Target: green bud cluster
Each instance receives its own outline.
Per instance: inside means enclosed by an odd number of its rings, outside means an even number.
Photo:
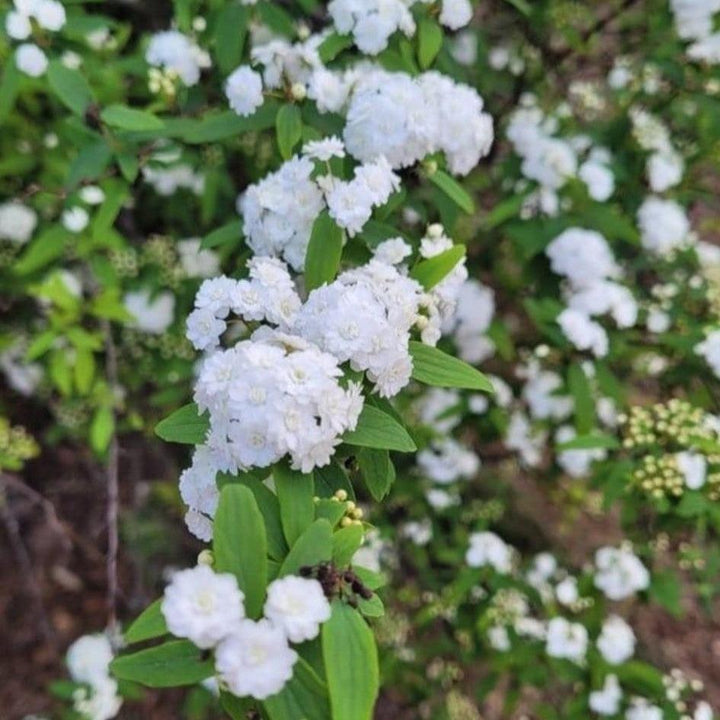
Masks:
[[[678,468],[675,456],[671,454],[666,454],[658,457],[651,455],[645,455],[641,460],[641,465],[633,471],[632,478],[633,484],[643,492],[653,498],[672,497],[680,497],[685,489],[684,477]]]
[[[446,709],[449,720],[482,720],[482,717],[478,709],[471,699],[457,690],[451,690],[446,697]]]
[[[15,470],[20,469],[25,461],[38,455],[39,447],[34,438],[21,426],[12,426],[7,418],[0,416],[0,467]]]
[[[528,611],[528,601],[526,595],[514,588],[503,588],[498,590],[492,599],[492,604],[487,611],[486,616],[491,625],[512,625],[519,619],[526,616]]]

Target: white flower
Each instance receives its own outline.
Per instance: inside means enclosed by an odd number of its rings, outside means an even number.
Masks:
[[[105,193],[100,187],[93,185],[83,186],[79,192],[79,195],[82,201],[90,205],[100,205],[105,199]]]
[[[548,656],[567,659],[577,663],[582,662],[585,658],[588,642],[588,634],[586,628],[578,623],[572,623],[562,617],[554,617],[549,622],[547,627],[546,650]]]
[[[134,325],[142,331],[153,334],[163,334],[173,322],[174,316],[175,298],[171,292],[162,292],[153,298],[149,290],[140,290],[127,293],[124,297],[124,305],[126,309],[134,318]]]
[[[225,92],[231,108],[240,116],[251,116],[263,102],[263,88],[261,75],[248,66],[240,66],[228,77],[225,86]]]
[[[648,331],[655,333],[662,333],[667,331],[671,324],[671,318],[669,314],[656,308],[652,308],[648,313],[646,324]]]
[[[489,531],[471,533],[469,547],[466,553],[465,560],[470,567],[481,567],[490,566],[500,573],[507,574],[512,570],[513,548],[505,543],[501,538],[494,533]]]
[[[19,70],[32,77],[40,77],[46,72],[48,64],[48,59],[44,52],[36,45],[29,43],[21,44],[16,50],[15,55],[15,61]]]
[[[698,704],[693,715],[693,720],[713,720],[714,716],[711,706],[705,701],[698,702]]]
[[[87,212],[84,208],[78,206],[74,206],[63,211],[61,219],[62,224],[69,232],[76,233],[82,232],[87,226],[89,222],[89,216]]]
[[[650,704],[647,700],[639,698],[634,698],[632,702],[632,706],[628,708],[625,714],[625,720],[663,720],[664,716],[662,709],[655,705]]]
[[[190,38],[175,30],[159,32],[152,36],[145,55],[146,60],[149,65],[164,68],[178,75],[185,85],[190,86],[197,84],[202,69],[210,67],[210,58],[208,54],[197,46]]]
[[[267,620],[253,621],[244,619],[216,649],[216,669],[221,679],[227,686],[231,693],[238,696],[249,696],[262,700],[275,694],[281,690],[293,674],[293,667],[298,657],[296,652],[289,647],[287,639],[282,629],[274,626]]]
[[[404,523],[399,530],[402,537],[409,539],[417,546],[424,546],[428,544],[432,538],[433,534],[432,529],[432,523],[429,518],[419,521],[409,521]]]
[[[17,244],[24,244],[30,239],[37,224],[37,215],[33,209],[17,201],[11,201],[0,204],[0,239],[5,239]]]
[[[66,660],[70,674],[75,681],[83,683],[94,684],[103,680],[108,674],[108,667],[113,658],[112,646],[107,636],[103,634],[83,635],[71,645],[67,651]]]
[[[639,559],[628,549],[624,548],[602,547],[595,553],[595,561],[596,569],[594,577],[594,584],[599,589],[611,600],[622,600],[649,586],[650,578],[649,572]]]
[[[616,675],[610,674],[605,677],[604,683],[602,689],[593,691],[589,695],[589,706],[592,711],[600,715],[617,715],[622,697],[622,692]]]
[[[205,649],[214,647],[238,627],[245,615],[244,602],[244,594],[239,590],[236,578],[228,573],[215,573],[208,565],[199,565],[194,568],[181,571],[174,574],[171,583],[166,587],[161,607],[169,632],[178,637],[187,638],[199,647]]]
[[[187,277],[194,278],[200,277],[205,278],[217,275],[220,269],[220,258],[213,250],[205,248],[201,248],[201,240],[198,238],[189,238],[187,239],[178,241],[177,248],[180,258],[180,262]]]
[[[450,437],[446,437],[431,443],[430,447],[423,450],[417,455],[417,463],[422,473],[435,482],[446,484],[462,479],[469,479],[475,476],[480,466],[480,460],[476,454]]]
[[[302,149],[302,153],[307,157],[325,162],[329,161],[332,157],[342,158],[346,155],[343,141],[335,135],[321,140],[310,141],[305,144]]]
[[[546,248],[545,252],[550,261],[553,272],[567,278],[574,289],[586,288],[604,279],[616,277],[620,272],[607,242],[601,234],[595,231],[572,227],[562,232]]]
[[[670,148],[653,153],[649,158],[647,164],[647,173],[650,187],[654,193],[663,192],[668,189],[675,186],[681,181],[684,170],[684,163],[682,157],[676,152]]]
[[[442,7],[439,19],[442,24],[452,30],[456,30],[468,24],[472,18],[473,10],[470,0],[442,0]]]
[[[609,663],[613,665],[621,664],[633,656],[636,642],[635,635],[631,627],[620,617],[616,615],[611,615],[604,621],[601,632],[597,641],[597,646],[604,659]]]
[[[9,37],[16,40],[24,40],[28,38],[32,32],[32,28],[29,16],[16,10],[12,10],[8,12],[5,21],[5,29]]]
[[[640,230],[642,247],[658,255],[665,256],[687,243],[690,229],[689,221],[682,207],[674,201],[651,196],[643,202],[638,211],[637,217]]]
[[[523,464],[529,467],[536,467],[541,463],[547,436],[546,432],[533,428],[526,415],[519,411],[515,411],[511,414],[506,433],[505,442],[507,447],[518,452]]]
[[[690,451],[684,451],[675,453],[675,459],[679,470],[683,475],[686,485],[689,489],[696,490],[702,487],[706,483],[707,466],[707,462],[704,456]]]
[[[579,350],[590,350],[597,357],[603,357],[607,355],[609,342],[607,334],[602,326],[588,317],[585,313],[571,308],[567,308],[558,315],[557,321],[568,340]]]
[[[33,3],[34,9],[33,13],[40,26],[47,30],[54,32],[58,31],[63,27],[66,21],[66,14],[62,3],[57,0],[39,0]]]
[[[392,265],[397,265],[401,263],[412,253],[412,249],[408,243],[401,237],[397,237],[383,241],[374,250],[374,256],[381,262]]]
[[[720,378],[720,330],[714,330],[708,334],[705,340],[695,346],[694,352],[702,356],[711,368],[716,376]]]
[[[318,580],[293,576],[287,576],[271,582],[267,589],[267,597],[264,607],[264,616],[276,626],[284,631],[290,641],[299,643],[315,638],[319,632],[320,624],[329,619],[331,612],[330,605]]]
[[[615,185],[615,179],[611,170],[604,164],[596,162],[587,161],[581,165],[578,172],[578,176],[587,186],[590,197],[599,202],[604,202],[610,198],[614,191]]]
[[[568,576],[556,585],[555,594],[559,603],[566,606],[570,606],[577,602],[579,596],[576,577]]]

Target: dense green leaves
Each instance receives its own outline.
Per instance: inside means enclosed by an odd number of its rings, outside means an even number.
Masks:
[[[241,64],[242,56],[248,29],[249,9],[238,2],[228,2],[218,14],[214,33],[215,55],[219,69],[223,74],[228,74]]]
[[[256,618],[261,614],[267,580],[267,540],[263,518],[252,491],[243,485],[231,484],[224,487],[221,492],[219,504],[214,518],[213,545],[215,568],[218,572],[229,572],[236,576],[240,588],[245,595],[245,606],[247,617]]]
[[[110,671],[117,679],[137,682],[150,687],[157,688],[193,685],[213,675],[213,665],[211,659],[204,659],[204,653],[188,641],[180,640],[170,642],[134,653],[116,658],[110,665]]]
[[[379,676],[377,652],[372,632],[365,622],[356,611],[339,601],[335,601],[332,606],[332,616],[322,627],[322,648],[333,720],[371,720],[379,686]]]
[[[361,414],[356,429],[345,433],[342,440],[351,445],[372,448],[392,450],[403,452],[411,452],[416,449],[416,445],[405,429],[394,419],[389,415],[371,405],[365,404]]]
[[[202,444],[205,440],[206,435],[209,428],[209,420],[206,414],[200,415],[196,403],[189,403],[174,412],[169,416],[158,423],[155,429],[156,434],[165,441],[187,444]]]
[[[490,393],[494,392],[492,384],[481,372],[464,362],[435,348],[416,341],[410,341],[410,352],[413,362],[413,378],[428,385],[443,387],[452,387],[483,391]]]

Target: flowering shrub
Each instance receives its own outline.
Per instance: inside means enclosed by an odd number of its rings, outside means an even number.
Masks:
[[[75,640],[66,654],[70,680],[52,685],[77,718],[109,720],[149,688],[187,687],[187,717],[367,720],[381,707],[423,718],[517,717],[712,720],[699,667],[673,668],[642,631],[641,613],[709,609],[717,596],[720,466],[720,431],[715,400],[720,369],[720,262],[713,205],[719,127],[717,2],[657,0],[596,8],[559,0],[474,3],[469,0],[297,0],[174,0],[172,11],[67,0],[14,0],[0,5],[1,123],[0,271],[5,309],[0,326],[0,367],[9,398],[0,415],[1,505],[23,482],[18,474],[43,449],[88,447],[107,475],[108,628]],[[131,433],[182,463],[167,502],[191,535],[196,564],[167,573],[160,596],[135,618],[117,622],[118,497],[122,489],[121,450]],[[51,422],[26,422],[41,410]]]

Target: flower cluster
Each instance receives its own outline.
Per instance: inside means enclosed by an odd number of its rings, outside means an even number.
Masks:
[[[72,679],[81,685],[73,692],[73,701],[74,709],[80,716],[89,720],[109,720],[117,715],[123,702],[118,693],[118,683],[109,675],[109,665],[113,658],[113,650],[107,635],[84,635],[73,643],[67,651],[66,662]]]
[[[177,572],[165,591],[162,610],[168,629],[174,635],[188,639],[201,649],[214,649],[217,676],[233,695],[263,699],[278,693],[292,676],[298,655],[288,644],[303,642],[317,637],[321,624],[330,618],[330,607],[318,580],[289,575],[273,581],[268,587],[263,619],[255,621],[245,617],[244,597],[233,575],[215,572],[207,565],[201,564],[194,568]]]

